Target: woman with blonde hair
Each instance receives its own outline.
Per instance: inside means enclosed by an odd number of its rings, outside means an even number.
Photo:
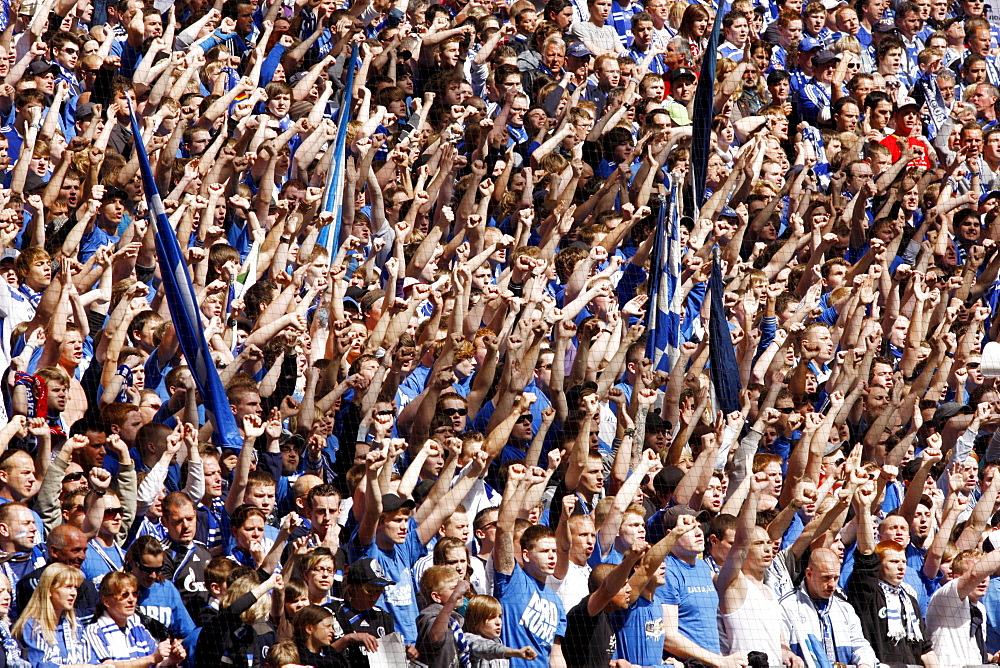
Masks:
[[[95,665],[99,662],[83,635],[84,627],[77,622],[74,610],[78,589],[85,579],[82,571],[75,567],[56,562],[46,567],[30,600],[14,625],[13,634],[19,641],[29,664],[34,668],[49,668],[67,666]]]
[[[249,668],[262,668],[267,648],[279,641],[274,626],[267,620],[272,607],[272,598],[270,592],[283,586],[282,576],[275,572],[261,584],[255,574],[241,576],[229,585],[220,605],[219,615],[203,628],[199,638],[211,638],[215,642],[198,642],[195,654],[195,668],[209,667],[216,668],[224,663],[245,665]],[[246,664],[248,657],[253,657],[250,666]]]
[[[11,582],[5,574],[0,573],[0,651],[5,657],[5,665],[9,668],[29,668],[30,664],[22,658],[18,644],[11,633],[11,622],[9,618],[10,607],[13,600]]]

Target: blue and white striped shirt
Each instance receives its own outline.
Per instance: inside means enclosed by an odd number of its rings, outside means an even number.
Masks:
[[[91,648],[98,661],[122,661],[146,657],[154,653],[158,643],[143,625],[138,616],[134,614],[126,620],[126,627],[122,630],[110,616],[105,613],[95,622],[85,628],[84,637]]]

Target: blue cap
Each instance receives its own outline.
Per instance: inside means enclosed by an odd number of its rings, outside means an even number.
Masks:
[[[982,195],[979,199],[979,206],[983,205],[986,201],[992,198],[1000,198],[1000,190],[993,190]]]
[[[799,44],[799,52],[806,52],[823,48],[823,44],[821,41],[809,36],[803,36]]]
[[[724,206],[720,213],[720,217],[728,217],[737,218],[739,217],[736,211],[732,208],[728,206]]]
[[[594,55],[583,42],[573,42],[567,47],[566,55],[569,56],[578,58],[589,57]]]

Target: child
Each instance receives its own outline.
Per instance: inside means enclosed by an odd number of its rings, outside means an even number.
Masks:
[[[529,647],[518,649],[508,648],[499,641],[502,628],[502,607],[498,600],[491,596],[477,595],[469,600],[465,616],[464,627],[465,638],[469,646],[472,660],[471,668],[506,668],[509,664],[508,659],[515,657],[530,661],[538,657],[536,651]]]
[[[495,627],[492,633],[484,631],[478,643],[474,635],[462,631],[463,618],[453,611],[461,605],[470,586],[452,566],[436,565],[427,570],[420,582],[421,594],[430,604],[423,609],[417,619],[418,635],[417,648],[423,661],[431,668],[455,668],[465,663],[460,655],[462,650],[469,652],[469,661],[480,661],[486,666],[492,661],[514,656],[530,660],[538,656],[533,649],[513,650],[501,645],[497,639],[500,633],[499,612],[493,616],[498,621],[491,624]],[[499,606],[495,599],[478,596],[474,598],[489,598]],[[477,626],[488,626],[490,621]]]
[[[229,578],[233,571],[240,567],[233,561],[225,557],[214,557],[206,566],[204,575],[209,594],[208,604],[203,608],[196,622],[199,627],[203,627],[218,616],[221,602],[226,593]]]
[[[465,645],[461,628],[462,618],[455,610],[464,602],[464,595],[470,586],[453,567],[444,565],[431,566],[420,579],[420,591],[424,600],[430,602],[417,616],[417,647],[422,661],[430,668],[455,668],[463,664],[459,647]]]

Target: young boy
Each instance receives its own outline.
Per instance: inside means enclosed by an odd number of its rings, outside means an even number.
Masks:
[[[459,576],[458,572],[451,566],[439,565],[427,569],[420,581],[420,593],[429,604],[422,609],[417,618],[417,647],[422,661],[430,668],[452,668],[463,663],[460,652],[468,650],[462,630],[463,617],[455,611],[464,600],[464,595],[470,588],[470,584]]]

